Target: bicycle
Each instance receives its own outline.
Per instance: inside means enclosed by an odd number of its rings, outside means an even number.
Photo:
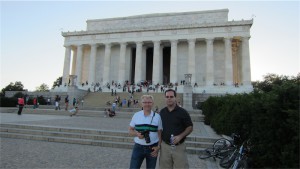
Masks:
[[[229,140],[224,138],[221,138],[214,142],[212,148],[208,148],[200,151],[198,156],[200,159],[204,159],[212,157],[214,158],[214,160],[217,158],[221,159],[227,155],[232,149],[233,145],[232,141]]]
[[[250,150],[250,144],[251,146],[250,140],[246,140],[248,141],[244,141],[242,145],[240,147],[236,147],[232,152],[227,154],[227,156],[226,156],[220,160],[220,166],[224,168],[228,168],[237,169],[237,168],[242,169],[248,168],[248,163],[247,161]]]

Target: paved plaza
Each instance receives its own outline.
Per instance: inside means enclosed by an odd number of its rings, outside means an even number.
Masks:
[[[27,140],[21,139],[1,138],[1,145],[0,168],[15,168],[19,169],[32,168],[49,168],[53,169],[68,168],[128,168],[131,155],[131,149],[110,148],[97,146],[50,142]],[[0,113],[0,120],[2,125],[7,123],[14,124],[41,125],[46,126],[66,127],[92,129],[105,130],[110,130],[127,131],[130,119],[120,118],[100,118],[79,116],[73,117],[66,116],[44,115],[23,114],[20,116],[14,113]],[[188,156],[190,168],[199,168],[203,169],[212,168],[219,168],[213,160],[201,160],[195,155],[189,154]],[[197,135],[215,137],[219,137],[207,126],[206,126],[201,122],[195,122],[193,135]],[[144,161],[142,168],[145,168],[145,163]],[[159,168],[159,163],[156,167]]]

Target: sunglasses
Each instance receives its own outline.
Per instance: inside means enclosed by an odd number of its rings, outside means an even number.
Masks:
[[[153,102],[141,102],[144,104],[151,104]]]
[[[174,98],[174,96],[165,96],[165,98]]]

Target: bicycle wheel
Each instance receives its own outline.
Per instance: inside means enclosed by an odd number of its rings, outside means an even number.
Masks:
[[[216,141],[215,142],[213,145],[213,148],[215,151],[228,148],[228,147],[232,147],[233,145],[231,141],[227,139],[223,138],[219,139]]]
[[[208,158],[212,156],[213,149],[209,148],[207,148],[207,149],[199,151],[199,155],[197,156],[201,159],[205,159]]]
[[[224,168],[230,168],[232,165],[238,153],[238,151],[237,151],[238,149],[232,149],[232,151],[231,149],[229,153],[228,151],[228,154],[222,158],[221,159],[219,163],[220,166]]]
[[[228,152],[232,149],[233,145],[231,141],[227,139],[223,138],[219,139],[213,144],[213,150],[216,154],[216,158],[217,157],[221,159],[228,154]]]

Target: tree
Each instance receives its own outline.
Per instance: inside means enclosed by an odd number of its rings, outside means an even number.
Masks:
[[[45,92],[49,91],[49,86],[46,84],[44,83],[42,84],[38,87],[36,87],[36,91],[45,91]]]
[[[254,82],[252,83],[255,90],[256,90],[264,92],[269,92],[273,90],[274,86],[279,86],[281,85],[285,82],[290,80],[290,77],[281,75],[281,76],[274,74],[268,74],[264,76],[264,81],[260,82]],[[291,78],[294,79],[294,77]]]
[[[24,85],[19,81],[14,82],[16,83],[11,82],[11,83],[1,90],[0,97],[0,106],[3,107],[15,107],[17,103],[17,99],[18,97],[22,97],[24,95],[20,92],[16,93],[14,97],[10,98],[5,97],[5,91],[24,91]]]
[[[53,90],[56,86],[59,87],[62,83],[62,76],[58,78],[56,79],[58,80],[54,81],[52,88]]]
[[[10,82],[10,84],[1,90],[1,94],[3,94],[4,96],[5,91],[24,91],[24,85],[19,81],[14,82],[16,83]]]
[[[205,116],[205,120],[206,124],[210,124],[218,134],[224,134],[237,133],[241,134],[241,138],[251,138],[251,150],[249,167],[258,168],[299,168],[299,127],[300,87],[300,73],[296,77],[280,76],[273,74],[264,75],[264,81],[255,83],[254,87],[254,91],[248,94],[244,94],[228,95],[220,97],[211,97],[204,102],[202,111]]]

